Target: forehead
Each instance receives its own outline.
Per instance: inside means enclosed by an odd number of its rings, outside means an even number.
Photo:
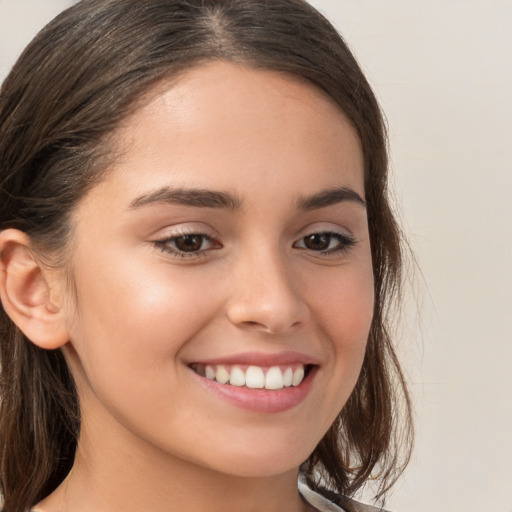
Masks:
[[[364,196],[362,150],[356,131],[342,111],[327,94],[305,81],[287,74],[249,68],[217,60],[189,70],[177,79],[159,84],[147,97],[145,103],[126,119],[116,134],[115,140],[122,155],[112,170],[114,175],[140,189],[149,186],[148,180],[165,182],[171,180],[173,185],[233,190],[240,186],[254,190],[265,184],[270,195],[272,188],[278,191],[316,181],[319,188],[350,185]]]

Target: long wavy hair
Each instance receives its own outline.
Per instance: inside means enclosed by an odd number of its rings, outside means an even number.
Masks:
[[[405,382],[390,339],[388,316],[399,298],[402,262],[401,235],[389,205],[387,186],[387,155],[385,126],[377,101],[365,77],[341,36],[321,14],[303,0],[84,0],[64,12],[41,31],[23,53],[0,89],[0,229],[17,228],[27,233],[38,251],[63,251],[70,236],[69,219],[75,205],[107,171],[113,157],[109,138],[154,85],[208,60],[223,59],[254,68],[287,73],[306,80],[327,93],[351,121],[360,136],[365,162],[365,184],[375,288],[374,314],[362,370],[353,393],[328,432],[305,463],[306,476],[315,484],[320,482],[334,492],[351,496],[371,478],[378,480],[377,495],[382,496],[406,466],[412,441],[411,408]],[[61,352],[41,350],[27,339],[0,308],[0,484],[6,512],[23,512],[53,491],[72,467],[80,429],[79,403],[73,379]]]

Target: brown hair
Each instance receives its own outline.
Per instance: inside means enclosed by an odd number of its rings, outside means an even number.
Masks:
[[[400,295],[401,237],[387,199],[387,160],[385,127],[379,107],[363,73],[341,37],[327,20],[303,0],[84,0],[60,15],[38,34],[22,55],[0,89],[0,229],[17,228],[27,233],[38,250],[58,252],[69,238],[69,215],[75,205],[99,179],[111,160],[108,138],[154,84],[208,60],[225,59],[256,68],[290,73],[320,87],[339,105],[359,132],[365,159],[365,192],[367,201],[375,286],[374,316],[361,375],[346,406],[306,463],[305,470],[312,482],[321,479],[331,490],[351,496],[377,471],[380,481],[379,496],[390,487],[409,459],[411,437],[411,415],[408,395],[387,328],[387,311]],[[79,403],[73,380],[61,352],[40,350],[28,340],[0,309],[0,353],[2,368],[0,380],[0,482],[6,512],[22,512],[53,491],[71,469],[80,425]]]

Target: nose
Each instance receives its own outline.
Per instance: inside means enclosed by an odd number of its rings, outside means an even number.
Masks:
[[[241,328],[257,330],[271,334],[282,334],[294,331],[307,322],[310,317],[310,311],[305,294],[305,290],[301,290],[301,283],[298,277],[280,256],[276,254],[269,255],[260,252],[248,257],[241,257],[232,275],[233,291],[227,307],[227,316],[232,323]]]

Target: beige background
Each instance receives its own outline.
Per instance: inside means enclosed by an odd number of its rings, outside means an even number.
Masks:
[[[432,0],[425,2],[410,0],[310,0],[338,26],[362,64],[381,101],[389,122],[394,188],[400,207],[400,215],[422,272],[415,272],[406,307],[406,325],[402,332],[400,349],[410,377],[416,405],[418,429],[416,454],[406,474],[387,504],[389,508],[398,512],[512,512],[512,207],[512,2],[508,0]],[[0,0],[0,80],[4,77],[18,53],[41,25],[69,3],[64,0]]]

